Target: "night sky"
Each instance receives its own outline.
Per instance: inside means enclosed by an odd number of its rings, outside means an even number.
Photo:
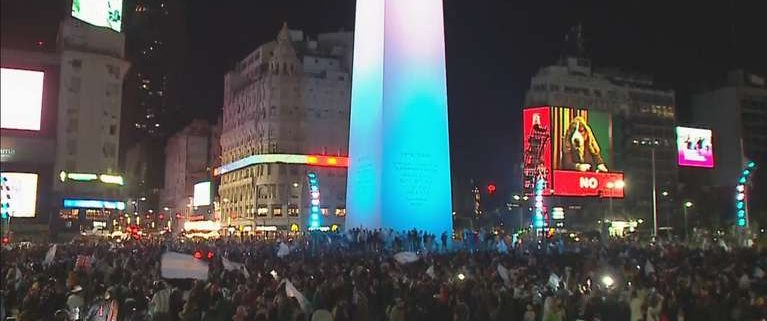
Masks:
[[[677,90],[680,123],[686,119],[686,95],[702,80],[721,77],[729,67],[742,67],[764,74],[767,69],[767,25],[764,21],[765,1],[662,1],[658,0],[592,1],[558,0],[545,1],[495,0],[445,0],[449,112],[455,188],[465,188],[469,178],[496,182],[500,192],[507,193],[515,183],[513,168],[519,158],[520,108],[532,73],[542,66],[555,63],[561,52],[564,34],[574,25],[582,23],[586,46],[595,67],[615,67],[653,75],[658,86]],[[209,1],[189,0],[188,24],[189,40],[183,107],[191,117],[215,118],[222,105],[223,75],[234,63],[261,44],[274,38],[284,20],[293,29],[301,29],[310,35],[329,31],[354,30],[354,1],[332,0],[274,1]],[[2,47],[25,47],[41,39],[50,45],[55,42],[57,20],[66,13],[64,1],[20,0],[2,0]]]

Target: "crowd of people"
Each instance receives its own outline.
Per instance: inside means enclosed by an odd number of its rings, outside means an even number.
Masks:
[[[767,315],[766,251],[755,248],[691,248],[681,244],[643,244],[618,240],[603,242],[523,239],[515,240],[490,233],[463,233],[460,240],[413,231],[404,232],[353,230],[342,233],[313,233],[295,239],[273,240],[248,239],[199,241],[157,240],[91,241],[57,245],[53,252],[48,244],[2,248],[2,300],[0,318],[10,317],[20,321],[55,320],[114,321],[151,320],[193,321],[403,321],[407,320],[496,321],[507,320],[540,321],[598,320],[605,321],[762,321]],[[195,280],[163,278],[162,253],[193,253],[208,266],[207,277]]]

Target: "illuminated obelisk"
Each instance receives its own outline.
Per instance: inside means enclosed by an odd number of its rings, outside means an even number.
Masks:
[[[449,146],[446,88],[445,54],[442,0],[357,0],[350,127],[350,163],[348,171],[346,228],[392,228],[396,230],[421,229],[440,236],[442,232],[452,233],[452,215]]]

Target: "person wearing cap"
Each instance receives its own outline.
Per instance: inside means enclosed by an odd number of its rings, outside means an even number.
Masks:
[[[79,320],[81,315],[84,311],[85,307],[85,300],[82,294],[83,288],[79,285],[75,285],[70,292],[67,298],[66,304],[68,309],[75,320]]]

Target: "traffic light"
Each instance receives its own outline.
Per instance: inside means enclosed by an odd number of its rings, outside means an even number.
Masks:
[[[10,242],[10,238],[7,236],[3,236],[2,239],[2,244],[4,245],[8,245]]]
[[[496,189],[497,188],[495,184],[489,184],[487,187],[488,193],[491,195],[495,193]]]
[[[210,251],[208,251],[207,254],[207,258],[208,260],[212,260],[213,259],[215,255],[214,252]]]
[[[202,252],[198,250],[193,253],[193,257],[196,259],[202,259]]]
[[[164,215],[163,214],[159,214],[158,216],[159,220],[162,220],[160,221],[164,220]]]

